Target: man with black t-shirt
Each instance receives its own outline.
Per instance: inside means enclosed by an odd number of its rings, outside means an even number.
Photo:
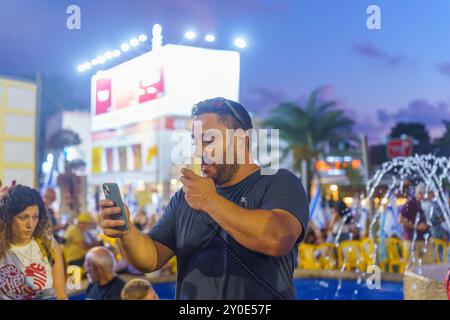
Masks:
[[[222,133],[225,138],[228,129],[250,130],[253,126],[249,114],[239,103],[221,98],[216,98],[200,102],[192,110],[193,120],[200,121],[202,134],[198,135],[193,131],[196,156],[202,158],[202,177],[187,168],[181,170],[183,187],[172,197],[160,221],[146,236],[131,224],[127,231],[118,231],[115,227],[123,226],[123,221],[114,221],[109,217],[121,211],[108,200],[102,200],[101,226],[105,235],[118,238],[127,260],[134,266],[144,272],[151,272],[164,266],[170,258],[176,255],[178,268],[176,299],[295,299],[296,295],[292,279],[297,260],[298,245],[303,239],[308,223],[308,203],[306,193],[299,179],[289,171],[282,169],[271,175],[265,175],[262,168],[253,162],[249,149],[249,139],[246,138],[245,159],[244,164],[219,162],[207,147],[218,142],[202,133],[212,130]],[[230,148],[230,144],[222,143],[223,158],[228,159],[227,154],[236,160],[237,147]],[[129,217],[128,208],[125,213]]]

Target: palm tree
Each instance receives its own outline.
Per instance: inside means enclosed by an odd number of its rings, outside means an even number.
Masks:
[[[356,140],[355,136],[352,132],[353,120],[345,116],[343,111],[335,109],[336,102],[332,101],[323,101],[318,98],[318,91],[314,90],[310,95],[305,105],[301,106],[291,102],[282,103],[270,111],[268,118],[263,121],[263,126],[270,128],[279,129],[280,138],[288,145],[282,150],[284,158],[290,151],[294,161],[293,166],[296,171],[301,172],[302,165],[302,161],[306,161],[307,168],[306,187],[309,195],[313,170],[313,164],[320,154],[331,147],[337,147],[341,144],[350,142]]]

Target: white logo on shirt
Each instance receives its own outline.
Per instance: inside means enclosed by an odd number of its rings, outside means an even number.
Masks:
[[[246,208],[247,206],[247,198],[245,197],[241,197],[240,204],[242,207]]]

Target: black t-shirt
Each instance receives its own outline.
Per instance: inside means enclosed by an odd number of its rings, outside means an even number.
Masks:
[[[280,257],[269,256],[249,250],[241,245],[225,232],[205,213],[191,209],[184,198],[184,192],[180,189],[171,199],[163,215],[155,227],[149,233],[152,238],[173,250],[177,257],[178,268],[176,298],[181,299],[275,299],[274,296],[247,274],[213,238],[204,223],[206,223],[216,229],[238,255],[261,277],[286,298],[295,299],[295,289],[293,285],[293,273],[297,262],[298,244],[303,238],[308,224],[309,216],[308,203],[306,193],[300,180],[292,173],[281,168],[275,175],[262,175],[260,170],[253,173],[238,183],[230,187],[222,188],[217,188],[217,192],[229,200],[248,209],[282,209],[289,212],[300,221],[303,227],[303,232],[289,253]]]
[[[121,300],[121,290],[125,285],[125,281],[116,275],[109,283],[104,286],[101,286],[97,283],[90,283],[86,291],[86,299],[95,300]]]

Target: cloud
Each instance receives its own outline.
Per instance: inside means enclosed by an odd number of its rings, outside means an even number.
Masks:
[[[416,100],[412,101],[406,106],[392,113],[386,112],[388,111],[378,110],[378,119],[381,123],[392,122],[419,122],[424,123],[428,127],[433,127],[442,126],[442,119],[450,119],[450,108],[449,104],[443,102],[439,102],[435,104],[430,103],[423,99],[421,100]]]
[[[436,138],[442,135],[445,129],[442,120],[450,120],[450,103],[443,102],[431,103],[424,99],[419,99],[413,100],[406,105],[400,108],[388,108],[378,109],[375,114],[359,113],[357,109],[351,107],[343,100],[337,99],[334,93],[334,87],[331,85],[325,85],[318,88],[318,94],[319,98],[327,101],[337,101],[336,108],[343,110],[348,117],[354,120],[354,132],[358,134],[363,134],[367,135],[371,144],[384,143],[387,136],[394,125],[399,122],[419,122],[425,124],[432,138]],[[269,111],[280,103],[289,101],[303,105],[307,100],[309,93],[296,97],[291,97],[281,90],[276,90],[272,88],[263,87],[259,87],[246,91],[241,100],[244,105],[259,118],[264,118],[268,115]]]
[[[367,43],[361,43],[354,46],[354,51],[361,55],[365,57],[383,62],[390,66],[395,66],[408,61],[407,57],[403,55],[392,55],[387,53],[383,51],[371,44]]]
[[[423,123],[428,130],[432,138],[436,138],[441,136],[445,130],[442,120],[450,120],[450,103],[440,102],[434,104],[429,102],[424,99],[420,99],[412,101],[405,106],[401,108],[391,112],[386,109],[378,109],[375,116],[366,115],[362,116],[352,109],[346,109],[346,114],[355,121],[354,131],[359,134],[367,134],[371,144],[384,143],[387,136],[390,132],[391,128],[398,122],[416,122]]]
[[[250,111],[254,113],[259,117],[265,118],[270,110],[278,105],[279,103],[288,101],[289,99],[283,91],[265,87],[256,87],[245,92],[241,100],[244,106]]]
[[[439,72],[444,75],[450,75],[450,63],[448,62],[437,65],[436,67]]]
[[[271,109],[273,109],[281,103],[288,102],[292,102],[301,106],[305,105],[311,92],[308,92],[299,96],[290,96],[284,91],[266,87],[256,87],[249,90],[244,91],[241,101],[248,109],[259,117],[266,117]],[[334,85],[327,84],[316,88],[318,99],[326,101],[336,101],[336,107],[341,109],[342,101],[336,99],[334,93]]]

